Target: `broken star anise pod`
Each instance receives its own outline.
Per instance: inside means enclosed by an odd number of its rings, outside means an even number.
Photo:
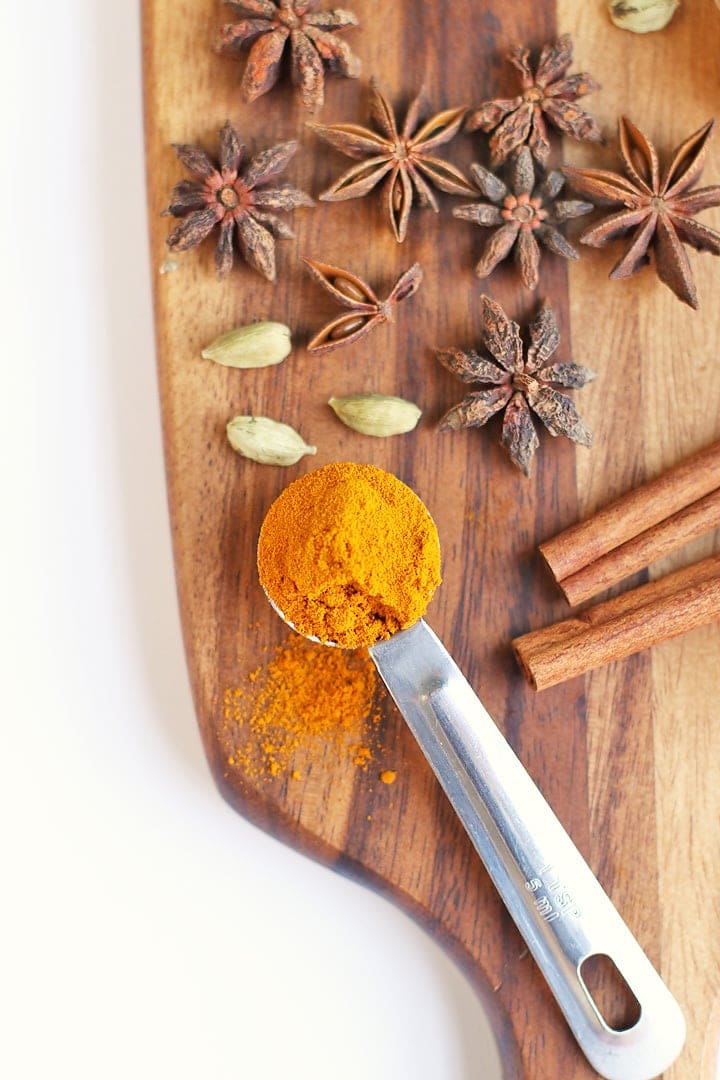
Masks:
[[[625,117],[619,120],[619,141],[625,176],[602,170],[562,169],[575,191],[608,205],[621,208],[580,234],[580,242],[591,246],[601,247],[627,233],[631,236],[625,252],[610,274],[610,278],[626,278],[634,274],[650,261],[649,256],[652,250],[657,274],[679,299],[694,308],[698,308],[698,297],[691,268],[683,244],[718,255],[720,251],[720,233],[695,220],[695,215],[702,210],[720,205],[720,186],[691,189],[699,177],[703,167],[707,144],[715,122],[709,121],[674,150],[667,168],[661,174],[657,150],[647,137]]]
[[[369,333],[380,323],[393,321],[395,305],[415,294],[422,281],[423,271],[417,262],[401,275],[385,300],[380,300],[369,285],[350,271],[304,257],[308,271],[316,282],[341,306],[348,309],[348,313],[333,320],[321,329],[308,344],[308,351],[314,353],[327,353],[342,346],[358,341]]]
[[[238,16],[238,20],[221,28],[217,51],[235,53],[250,48],[240,88],[246,101],[251,102],[271,89],[278,80],[283,55],[289,42],[292,81],[299,89],[304,106],[313,113],[323,105],[325,66],[332,74],[356,79],[360,71],[360,62],[337,33],[358,25],[357,17],[351,12],[343,9],[317,11],[319,0],[225,0]]]
[[[371,117],[379,131],[353,124],[309,125],[320,137],[342,153],[361,162],[342,175],[319,199],[326,201],[341,201],[364,196],[385,178],[385,203],[393,232],[398,243],[405,239],[413,200],[438,212],[438,204],[431,185],[451,194],[472,195],[475,190],[460,171],[452,165],[434,156],[436,148],[450,141],[460,129],[466,111],[464,107],[439,112],[420,126],[425,106],[422,90],[409,107],[401,130],[390,103],[372,79],[370,105]]]
[[[556,387],[580,388],[596,376],[591,370],[573,362],[550,363],[560,341],[556,319],[550,307],[543,306],[529,328],[530,345],[525,353],[518,323],[509,320],[498,303],[483,295],[483,344],[490,356],[453,349],[438,350],[435,356],[452,372],[465,382],[490,384],[489,388],[470,393],[444,416],[440,423],[441,430],[457,430],[462,428],[483,426],[494,416],[505,410],[501,440],[511,459],[526,475],[530,476],[533,457],[539,444],[531,413],[535,414],[553,436],[563,435],[582,446],[592,445],[592,434],[577,412],[573,401]]]
[[[529,289],[537,288],[541,255],[538,240],[550,251],[569,259],[578,259],[578,253],[556,226],[563,222],[584,215],[593,209],[593,204],[576,200],[559,200],[558,196],[564,185],[564,175],[558,170],[550,171],[537,187],[535,169],[529,147],[523,146],[513,157],[507,169],[509,185],[479,164],[470,165],[470,170],[480,190],[491,201],[473,203],[453,208],[453,216],[482,226],[495,228],[487,242],[482,256],[476,267],[477,277],[486,278],[512,251],[524,285]]]
[[[174,145],[178,158],[194,178],[180,181],[172,191],[169,204],[164,213],[183,218],[166,239],[170,251],[183,251],[196,247],[219,225],[215,260],[218,274],[222,277],[232,268],[235,244],[248,264],[272,282],[275,278],[275,238],[289,239],[294,235],[289,227],[275,212],[292,210],[297,207],[315,205],[309,195],[288,185],[269,186],[284,169],[298,148],[297,140],[283,143],[259,153],[240,171],[245,150],[231,124],[227,121],[220,133],[219,161],[215,163],[202,148],[188,145]]]
[[[511,99],[498,99],[485,102],[469,116],[467,126],[469,130],[481,129],[486,132],[493,132],[490,142],[493,166],[502,163],[516,148],[527,143],[536,159],[544,165],[550,153],[546,119],[563,133],[580,140],[603,141],[601,132],[594,118],[577,104],[579,98],[600,87],[587,72],[568,76],[566,72],[572,61],[573,47],[571,36],[565,34],[556,43],[544,45],[534,74],[530,62],[529,50],[521,46],[514,47],[507,57],[521,75],[521,94]]]

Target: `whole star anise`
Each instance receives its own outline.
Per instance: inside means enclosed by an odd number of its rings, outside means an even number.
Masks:
[[[342,175],[319,199],[326,201],[341,201],[364,196],[385,178],[385,201],[392,229],[397,241],[402,242],[405,238],[414,196],[420,205],[428,206],[438,213],[438,203],[430,185],[452,194],[473,195],[474,188],[456,167],[432,155],[432,151],[451,140],[460,129],[466,109],[458,108],[440,112],[419,127],[425,106],[422,90],[409,106],[403,127],[399,129],[395,113],[375,80],[371,80],[370,115],[379,131],[352,124],[322,125],[310,122],[309,126],[323,139],[342,153],[362,162]]]
[[[395,305],[415,294],[423,278],[423,270],[417,262],[400,276],[385,300],[380,300],[372,288],[365,282],[350,271],[304,257],[307,269],[313,278],[333,299],[340,306],[348,309],[348,313],[336,318],[322,328],[308,343],[308,351],[314,353],[326,353],[345,345],[358,341],[383,322],[393,321]]]
[[[559,344],[559,330],[551,307],[543,306],[529,328],[530,343],[525,357],[519,325],[507,317],[501,307],[487,296],[482,296],[483,324],[483,344],[493,359],[473,351],[467,352],[456,349],[437,350],[436,356],[449,370],[468,383],[487,383],[492,387],[470,393],[444,416],[440,423],[441,431],[483,426],[495,415],[505,410],[501,440],[511,459],[526,475],[530,476],[533,457],[539,444],[531,414],[531,409],[553,436],[564,435],[580,445],[592,446],[592,434],[577,412],[572,399],[557,390],[556,386],[580,388],[596,376],[590,369],[572,362],[549,363]]]
[[[249,52],[241,86],[245,100],[251,102],[271,89],[278,81],[284,49],[290,43],[292,81],[299,88],[304,107],[313,112],[323,106],[325,67],[333,74],[356,79],[360,72],[360,62],[336,33],[358,25],[357,17],[351,12],[343,9],[316,11],[319,0],[225,0],[239,17],[239,21],[223,26],[216,48],[221,52],[237,53],[249,47]]]
[[[471,165],[470,170],[480,190],[491,201],[468,204],[452,209],[455,217],[485,227],[496,227],[486,244],[483,254],[476,267],[477,276],[484,279],[513,251],[523,284],[530,289],[536,289],[541,255],[538,239],[548,250],[569,259],[578,259],[578,253],[556,226],[567,220],[584,215],[593,209],[593,204],[576,200],[559,200],[558,196],[565,184],[561,171],[552,170],[537,187],[535,169],[529,147],[523,146],[514,156],[507,169],[510,188],[497,176],[478,164]]]
[[[658,276],[682,301],[694,308],[698,308],[698,297],[691,268],[683,244],[718,255],[720,251],[720,233],[693,219],[702,210],[720,205],[720,185],[690,190],[701,174],[708,140],[714,127],[714,120],[709,121],[674,150],[666,170],[661,175],[658,155],[653,144],[635,125],[624,117],[619,120],[619,143],[626,176],[602,170],[563,169],[572,187],[581,194],[597,199],[603,204],[623,207],[582,233],[579,241],[590,246],[601,247],[627,233],[631,234],[630,242],[623,256],[610,273],[610,278],[627,278],[647,264],[652,250]]]
[[[576,103],[579,98],[600,87],[588,73],[565,76],[572,61],[573,47],[571,36],[565,34],[556,43],[544,45],[534,74],[530,65],[530,54],[527,48],[518,45],[510,51],[508,59],[520,72],[522,93],[515,98],[486,101],[468,117],[468,130],[481,129],[486,132],[493,132],[490,142],[493,167],[505,161],[513,150],[527,142],[535,158],[543,164],[547,161],[550,149],[545,118],[565,134],[580,140],[604,141],[595,119]]]
[[[220,132],[219,162],[215,164],[202,148],[186,145],[174,145],[178,158],[195,179],[180,181],[171,192],[170,202],[164,213],[185,219],[172,230],[166,241],[171,251],[184,251],[199,245],[217,225],[220,229],[215,258],[218,274],[222,277],[232,268],[235,243],[248,264],[271,281],[275,280],[275,238],[290,239],[294,233],[273,211],[289,211],[301,206],[313,206],[313,200],[305,193],[288,185],[273,187],[268,186],[285,168],[298,148],[297,140],[284,143],[258,153],[240,173],[244,149],[233,126],[227,121]]]

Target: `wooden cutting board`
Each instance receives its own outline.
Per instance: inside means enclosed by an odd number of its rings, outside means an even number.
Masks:
[[[540,570],[535,545],[594,508],[719,436],[720,262],[691,253],[703,306],[697,314],[679,303],[649,270],[626,284],[606,279],[618,251],[585,251],[570,268],[546,255],[538,295],[549,298],[563,325],[560,357],[590,364],[601,377],[577,397],[597,437],[591,453],[545,436],[530,483],[511,467],[498,445],[499,428],[439,435],[435,423],[463,388],[432,359],[433,346],[478,344],[480,286],[472,271],[482,246],[481,230],[451,218],[452,197],[441,197],[441,214],[416,210],[404,246],[395,244],[376,198],[295,212],[296,240],[278,243],[279,282],[274,288],[241,264],[223,284],[214,279],[211,243],[178,259],[178,270],[160,275],[169,223],[159,216],[173,184],[184,175],[169,144],[192,141],[215,151],[217,130],[230,117],[253,151],[296,136],[302,143],[287,179],[318,195],[349,163],[309,133],[286,84],[249,107],[237,96],[241,66],[210,51],[209,44],[229,12],[214,0],[144,0],[147,163],[160,387],[177,578],[188,663],[205,747],[221,792],[242,814],[298,849],[379,889],[425,926],[463,964],[491,1012],[509,1079],[576,1080],[594,1075],[577,1049],[541,977],[422,757],[391,704],[384,707],[382,766],[398,771],[395,785],[386,786],[330,749],[304,780],[249,778],[229,768],[221,732],[223,690],[240,682],[286,634],[260,594],[253,554],[262,515],[286,482],[332,459],[371,462],[394,472],[418,491],[438,522],[444,553],[444,581],[427,618],[448,646],[686,1011],[688,1046],[667,1077],[686,1080],[710,1077],[718,1046],[720,742],[717,714],[720,626],[701,631],[537,696],[525,686],[507,647],[510,637],[563,616],[566,609]],[[379,76],[394,102],[404,105],[423,82],[436,109],[513,93],[512,71],[501,58],[517,39],[536,47],[567,30],[576,38],[576,71],[590,69],[604,86],[587,101],[611,140],[604,149],[567,141],[557,156],[573,164],[615,167],[614,132],[617,115],[625,111],[667,152],[717,110],[720,13],[710,0],[684,5],[666,31],[639,38],[611,26],[603,3],[442,0],[424,5],[411,0],[347,0],[363,27],[347,36],[364,65],[361,81],[329,80],[323,122],[365,121],[368,77]],[[417,259],[427,274],[424,286],[389,325],[351,349],[320,359],[308,356],[301,343],[332,314],[325,298],[300,269],[301,254],[351,268],[382,289]],[[254,372],[228,371],[199,359],[199,350],[221,331],[256,318],[284,320],[293,328],[297,347],[283,367]],[[259,466],[233,455],[224,438],[225,422],[239,412],[272,415],[298,427],[320,452],[288,470]],[[421,403],[425,417],[413,435],[384,441],[365,438],[341,427],[325,404],[328,396],[367,391],[399,394]],[[526,320],[538,303],[509,272],[498,272],[485,287],[516,319]],[[479,135],[460,135],[445,155],[462,167],[486,153]],[[654,575],[720,549],[716,535],[653,568]],[[705,182],[720,182],[720,137],[709,154]],[[702,218],[717,228],[720,215],[713,211]]]

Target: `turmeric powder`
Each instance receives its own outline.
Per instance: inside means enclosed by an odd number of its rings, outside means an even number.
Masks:
[[[381,707],[385,697],[376,677],[375,667],[366,651],[350,652],[320,648],[294,634],[274,650],[267,664],[249,674],[236,686],[225,689],[222,702],[224,743],[229,767],[243,770],[247,777],[269,779],[289,775],[296,781],[303,775],[297,767],[296,756],[312,759],[331,747],[336,754],[366,771],[379,749]]]
[[[288,486],[269,509],[261,530],[258,548],[258,566],[261,583],[278,608],[299,633],[349,649],[369,646],[415,623],[423,614],[440,579],[440,550],[436,526],[421,500],[396,477],[374,466],[336,462],[308,474]]]

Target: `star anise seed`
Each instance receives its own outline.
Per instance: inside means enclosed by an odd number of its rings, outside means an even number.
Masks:
[[[395,113],[376,82],[371,80],[371,118],[379,131],[353,124],[322,125],[310,122],[309,126],[324,140],[345,155],[361,162],[346,172],[319,198],[323,201],[341,201],[364,196],[385,178],[385,203],[393,232],[398,243],[404,241],[414,199],[438,213],[438,204],[431,185],[451,194],[472,195],[476,191],[457,168],[432,154],[435,149],[451,140],[461,128],[466,108],[457,108],[438,113],[420,126],[425,104],[422,90],[410,104],[403,127],[399,129]]]
[[[522,94],[510,99],[498,99],[485,102],[468,117],[467,130],[481,129],[486,132],[493,132],[490,142],[493,168],[505,161],[514,150],[525,143],[529,145],[534,157],[544,165],[550,153],[546,119],[563,133],[580,140],[604,141],[595,119],[576,103],[579,98],[600,87],[588,73],[567,76],[566,72],[572,61],[573,47],[571,36],[565,34],[556,43],[544,45],[534,74],[531,67],[529,50],[521,46],[514,47],[507,58],[520,71]]]
[[[487,242],[482,256],[476,267],[477,276],[486,279],[512,251],[523,283],[528,290],[537,288],[541,255],[538,241],[554,253],[569,259],[578,259],[578,253],[557,227],[564,221],[584,215],[593,209],[593,204],[576,200],[559,200],[558,196],[564,185],[563,174],[556,170],[549,172],[541,183],[536,186],[536,174],[529,146],[522,146],[514,156],[506,169],[509,187],[497,176],[478,164],[471,165],[470,170],[480,190],[491,201],[468,204],[453,208],[453,216],[484,227],[495,227]]]
[[[683,244],[718,255],[720,251],[720,233],[695,220],[695,215],[703,210],[720,205],[720,186],[692,189],[702,171],[708,141],[714,126],[714,120],[709,121],[674,150],[666,169],[661,173],[658,155],[652,142],[626,117],[619,120],[619,143],[626,176],[602,170],[562,169],[570,184],[576,191],[607,205],[621,208],[581,233],[580,242],[599,248],[629,232],[631,241],[610,274],[611,279],[631,277],[650,261],[649,255],[652,250],[657,274],[678,298],[693,308],[698,308],[698,297],[691,268]]]
[[[232,268],[236,245],[247,263],[273,283],[275,279],[275,238],[288,239],[294,235],[289,227],[276,213],[314,204],[309,195],[288,185],[276,187],[267,186],[283,171],[298,148],[297,140],[281,144],[257,154],[241,173],[240,166],[245,152],[237,133],[228,120],[220,132],[219,162],[215,163],[202,148],[186,145],[175,145],[176,155],[194,178],[178,182],[171,194],[170,202],[164,213],[185,219],[172,230],[166,241],[171,251],[184,251],[199,245],[217,225],[220,230],[216,250],[216,268],[221,278]]]
[[[530,345],[524,350],[519,325],[507,317],[498,303],[482,295],[483,323],[483,344],[489,355],[452,348],[436,351],[437,359],[464,382],[490,384],[489,388],[470,393],[444,416],[440,423],[440,430],[457,430],[462,428],[483,426],[494,416],[505,410],[501,441],[514,464],[529,477],[535,452],[540,445],[532,418],[533,411],[552,436],[564,435],[576,443],[588,447],[592,445],[592,434],[577,412],[573,401],[556,387],[580,388],[596,376],[589,368],[571,362],[549,363],[559,344],[560,336],[554,313],[548,305],[543,306],[529,328]]]
[[[382,322],[393,321],[395,305],[415,294],[422,281],[423,273],[418,262],[402,274],[385,300],[381,301],[370,286],[350,271],[310,259],[303,259],[313,279],[341,306],[348,309],[348,314],[341,315],[322,328],[308,344],[308,351],[314,353],[327,353],[340,347],[360,340]]]
[[[316,11],[319,0],[225,0],[238,16],[238,21],[222,27],[216,51],[235,54],[250,48],[240,90],[248,103],[269,91],[278,81],[283,56],[289,41],[292,82],[298,87],[304,106],[312,113],[323,107],[325,68],[332,74],[356,79],[360,72],[360,62],[337,33],[359,25],[353,12],[342,9]]]

